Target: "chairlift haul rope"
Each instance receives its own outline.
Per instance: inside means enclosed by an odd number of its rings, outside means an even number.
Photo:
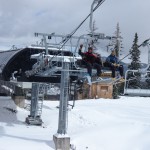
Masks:
[[[57,50],[60,51],[63,47],[69,40],[76,32],[82,25],[89,17],[91,15],[91,11],[86,18],[80,23],[76,29],[71,32],[71,34],[68,34],[64,40],[62,41],[64,42],[60,48]],[[105,0],[100,0],[93,10],[93,12],[102,4]],[[53,56],[50,60],[51,61],[54,57],[58,55],[58,54],[54,55]]]

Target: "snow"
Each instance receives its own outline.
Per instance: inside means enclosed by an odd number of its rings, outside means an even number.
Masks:
[[[115,100],[111,99],[102,99],[80,100],[76,101],[75,106],[72,110],[71,107],[68,112],[68,125],[67,134],[71,139],[72,147],[76,147],[76,150],[142,150],[150,150],[150,101],[149,97],[126,97],[124,96],[119,99]],[[11,99],[10,97],[0,97],[0,150],[39,150],[54,150],[53,135],[57,133],[58,125],[58,115],[59,111],[57,107],[60,103],[57,101],[44,101],[42,115],[41,117],[43,122],[42,126],[30,126],[25,123],[25,118],[29,115],[29,111],[25,109],[17,107]],[[17,110],[17,113],[10,111],[12,110]]]

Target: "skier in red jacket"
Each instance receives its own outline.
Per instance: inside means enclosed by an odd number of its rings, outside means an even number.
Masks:
[[[97,76],[100,77],[101,73],[101,65],[96,62],[96,60],[98,56],[95,54],[93,54],[93,48],[91,47],[89,47],[87,52],[82,52],[82,48],[83,46],[81,43],[79,50],[78,54],[79,53],[80,56],[81,54],[83,61],[86,65],[88,74],[91,76],[92,76],[92,68],[96,68],[97,70]]]

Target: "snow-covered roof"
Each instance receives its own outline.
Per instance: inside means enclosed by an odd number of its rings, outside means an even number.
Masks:
[[[3,69],[3,68],[7,63],[19,50],[11,50],[7,51],[4,51],[0,52],[0,68]]]
[[[68,51],[68,50],[63,48],[63,50],[61,47],[61,49],[54,47],[48,47],[48,50],[57,51]],[[35,45],[37,46],[30,45],[32,46],[27,46],[27,48],[41,49],[44,49],[45,51],[45,46],[39,46]]]

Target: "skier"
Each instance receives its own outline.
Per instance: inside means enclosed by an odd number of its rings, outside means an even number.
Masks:
[[[88,74],[91,76],[92,76],[92,68],[96,68],[97,70],[97,77],[100,77],[101,73],[101,65],[96,62],[96,59],[99,57],[95,54],[93,54],[93,48],[92,47],[88,47],[88,51],[86,52],[82,52],[82,49],[83,45],[81,44],[78,52],[80,56],[81,54],[83,62],[85,65],[86,65]]]
[[[123,65],[120,65],[118,59],[115,55],[115,50],[112,50],[110,55],[106,58],[105,66],[110,68],[112,72],[112,77],[114,81],[116,74],[115,76],[115,71],[118,70],[120,74],[122,81],[123,79],[123,72],[124,70]]]

